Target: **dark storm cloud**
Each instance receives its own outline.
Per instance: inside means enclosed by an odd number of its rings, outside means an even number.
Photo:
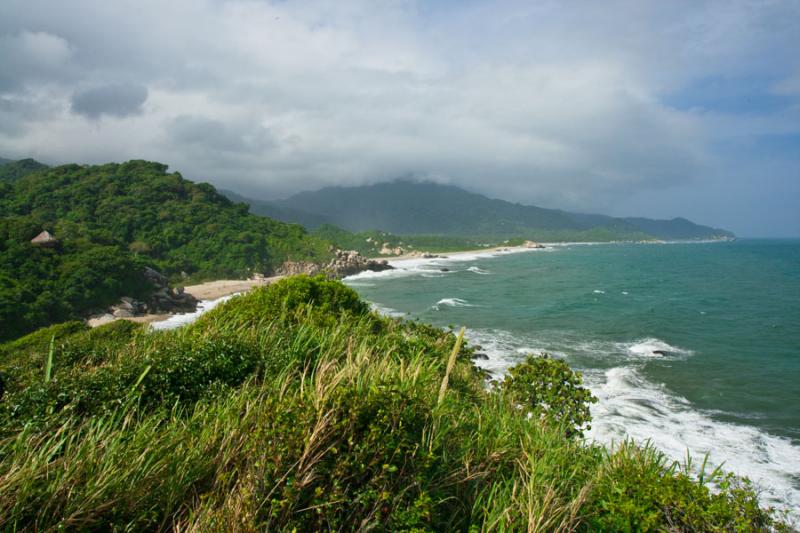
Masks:
[[[104,115],[121,118],[142,113],[142,105],[147,100],[148,92],[147,88],[141,85],[109,84],[84,90],[73,95],[71,101],[71,110],[75,113],[91,119],[97,119]]]

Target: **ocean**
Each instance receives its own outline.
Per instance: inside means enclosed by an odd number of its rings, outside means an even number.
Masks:
[[[641,442],[648,440],[676,460],[684,460],[688,450],[696,463],[709,453],[709,463],[749,477],[763,490],[763,502],[792,510],[800,509],[800,240],[738,240],[731,242],[647,244],[566,244],[538,250],[456,255],[446,259],[416,259],[395,262],[396,270],[379,273],[365,272],[345,281],[383,313],[406,316],[444,327],[466,327],[468,340],[481,346],[488,359],[475,361],[498,376],[528,354],[545,352],[564,359],[584,375],[584,380],[600,401],[592,407],[593,423],[587,437],[608,444],[628,438]]]

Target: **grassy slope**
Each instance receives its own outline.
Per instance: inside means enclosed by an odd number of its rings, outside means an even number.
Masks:
[[[378,317],[349,289],[338,283],[300,277],[236,298],[209,313],[192,326],[173,332],[147,333],[138,326],[111,325],[91,332],[52,329],[3,347],[2,372],[19,371],[0,408],[0,529],[86,529],[215,531],[366,529],[427,531],[616,530],[757,530],[771,523],[748,486],[732,477],[714,479],[723,489],[714,495],[706,484],[666,461],[655,449],[626,444],[611,452],[566,436],[564,427],[536,416],[530,419],[504,394],[484,388],[484,377],[471,365],[469,348],[461,349],[440,402],[439,398],[455,336],[428,326]],[[55,332],[54,379],[44,384],[42,366]]]

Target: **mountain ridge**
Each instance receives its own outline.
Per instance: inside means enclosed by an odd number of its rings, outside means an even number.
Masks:
[[[250,204],[252,213],[265,215],[287,222],[299,223],[313,229],[323,224],[332,224],[353,232],[380,230],[403,235],[434,234],[501,238],[524,237],[553,241],[583,238],[590,240],[693,240],[734,238],[733,232],[698,224],[681,217],[661,220],[641,217],[614,217],[606,215],[576,213],[495,199],[454,186],[403,179],[364,186],[332,186],[313,191],[304,191],[282,200],[269,201],[255,200],[233,193],[231,197]]]

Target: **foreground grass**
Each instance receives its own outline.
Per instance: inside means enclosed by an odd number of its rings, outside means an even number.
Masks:
[[[4,347],[1,370],[12,384],[0,406],[0,530],[197,531],[316,530],[497,531],[758,531],[780,526],[760,505],[748,482],[717,472],[700,479],[650,447],[626,443],[611,451],[580,439],[580,417],[567,417],[552,396],[542,403],[542,391],[525,371],[524,387],[486,388],[485,377],[471,364],[469,346],[454,352],[455,336],[428,326],[376,317],[346,286],[318,279],[295,278],[229,301],[188,328],[151,334],[138,327],[113,325],[89,332],[72,325],[55,332],[52,380],[45,382],[43,369],[54,333],[48,331]],[[559,395],[580,391],[580,380],[572,379],[573,389],[559,389]],[[564,370],[538,360],[529,368]]]

